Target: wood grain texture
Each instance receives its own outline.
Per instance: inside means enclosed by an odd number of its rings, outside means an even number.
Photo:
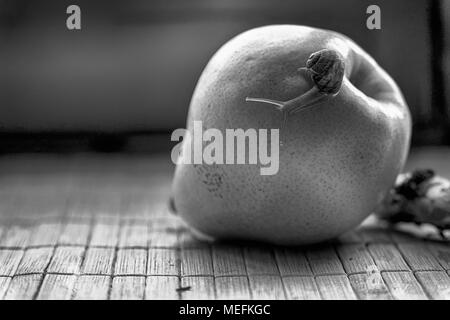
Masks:
[[[230,246],[214,246],[212,249],[212,254],[214,274],[216,276],[246,276],[247,274],[246,267],[242,250],[238,248]]]
[[[39,224],[32,229],[28,243],[28,247],[51,246],[56,245],[60,235],[61,229],[61,223],[42,223],[44,224]]]
[[[39,273],[43,273],[46,269],[50,261],[53,254],[54,248],[32,248],[26,250],[24,255],[22,259],[16,272],[18,275],[22,274]]]
[[[434,243],[430,243],[426,245],[428,250],[445,270],[450,270],[450,247],[448,244]]]
[[[142,221],[138,223],[134,220],[132,223],[128,223],[122,226],[120,230],[119,243],[119,247],[124,248],[147,248],[148,242],[149,229],[146,221]]]
[[[111,277],[107,276],[81,275],[77,280],[74,289],[73,299],[78,300],[103,300],[107,299],[111,281]]]
[[[401,254],[396,247],[392,244],[372,244],[368,246],[368,248],[370,253],[379,270],[382,271],[406,271],[410,270],[407,264],[404,260]]]
[[[169,275],[176,276],[180,274],[180,260],[178,256],[178,251],[173,249],[168,249],[150,248],[148,252],[148,262],[147,275]]]
[[[383,272],[382,274],[383,278],[387,285],[392,295],[395,299],[406,300],[427,299],[426,295],[422,288],[414,276],[412,272]]]
[[[342,264],[333,247],[329,246],[318,246],[320,247],[315,247],[306,251],[306,254],[312,270],[315,275],[324,275],[341,274],[345,274]]]
[[[27,246],[29,238],[30,238],[31,228],[26,226],[16,225],[8,226],[6,231],[4,233],[2,238],[0,238],[0,248],[24,248]]]
[[[254,247],[246,247],[244,250],[244,254],[247,272],[248,276],[259,275],[279,275],[279,271],[274,257],[273,250],[270,248]]]
[[[111,248],[89,248],[86,252],[82,269],[83,274],[102,275],[111,275],[112,273],[113,263],[115,255],[116,254],[115,249]]]
[[[102,223],[98,223],[94,225],[90,242],[90,246],[110,247],[114,247],[117,245],[118,241],[119,229],[119,225],[115,223],[110,224]]]
[[[22,250],[0,249],[0,276],[13,276],[15,273],[18,267],[24,253]]]
[[[313,274],[310,266],[306,256],[303,251],[299,249],[285,248],[278,248],[274,250],[275,256],[279,271],[282,276],[312,276]]]
[[[13,277],[5,297],[6,300],[29,300],[34,299],[36,295],[43,278],[43,275],[39,274],[31,274],[29,275],[21,275]]]
[[[1,300],[5,297],[7,290],[9,287],[11,280],[12,280],[11,277],[0,277],[0,300]]]
[[[181,299],[186,300],[212,299],[216,298],[214,287],[214,278],[211,276],[190,276],[186,277],[181,277],[181,286],[179,290],[181,297]]]
[[[328,300],[353,300],[357,299],[355,294],[348,279],[345,275],[325,275],[316,277],[316,282],[320,292],[323,299]]]
[[[145,289],[145,285],[146,279],[142,276],[121,276],[113,278],[111,293],[110,299],[115,300],[142,300],[144,297]]]
[[[360,273],[366,273],[370,267],[375,267],[375,263],[367,250],[365,245],[361,244],[349,244],[347,245],[340,245],[336,248],[341,261],[347,274]]]
[[[114,275],[118,276],[121,275],[147,275],[147,250],[143,249],[120,249],[117,253],[117,257],[114,269]]]
[[[450,300],[450,277],[443,271],[422,271],[415,274],[420,283],[431,298],[435,299],[444,300]]]
[[[86,223],[80,223],[68,222],[63,228],[58,241],[58,245],[72,245],[83,246],[87,245],[90,232],[91,229],[91,225]]]
[[[64,300],[71,299],[73,291],[77,277],[74,275],[63,275],[47,274],[44,279],[41,287],[38,294],[37,299],[40,300]]]
[[[251,296],[249,288],[249,282],[247,277],[241,276],[223,276],[215,278],[215,286],[217,295],[217,299],[226,300],[232,300],[239,299],[246,300],[251,299]]]
[[[180,286],[180,281],[179,277],[175,276],[148,276],[146,280],[145,297],[146,300],[178,300],[180,295],[178,289]]]
[[[100,160],[87,156],[74,157],[70,162],[57,160],[32,162],[25,156],[21,161],[0,159],[0,169],[7,164],[13,166],[14,170],[3,167],[9,178],[4,184],[0,184],[0,299],[216,299],[428,299],[448,299],[450,275],[450,248],[447,242],[424,240],[409,226],[408,230],[394,231],[367,219],[361,227],[325,244],[300,248],[288,248],[275,246],[202,241],[198,238],[175,216],[169,213],[166,200],[170,190],[171,167],[167,166],[165,173],[159,171],[160,162],[135,156],[125,158],[108,155]]]
[[[181,276],[211,276],[214,274],[213,269],[211,254],[209,249],[205,251],[201,249],[183,249],[181,252]]]
[[[386,285],[383,280],[381,273],[377,272],[375,273],[355,274],[349,275],[349,280],[354,291],[359,299],[364,300],[391,300],[392,297]]]
[[[430,251],[422,244],[403,243],[398,245],[399,249],[402,254],[408,265],[413,271],[434,270],[443,270],[439,263],[434,257]]]
[[[252,297],[253,299],[258,300],[281,300],[286,299],[284,288],[280,276],[260,275],[249,276],[249,281]]]
[[[81,265],[85,251],[85,247],[67,246],[62,246],[56,248],[49,266],[48,265],[47,273],[55,273],[78,274],[80,271]]]
[[[286,298],[294,300],[320,300],[321,298],[320,293],[315,281],[314,277],[308,276],[288,276],[282,278],[282,279],[286,293]]]

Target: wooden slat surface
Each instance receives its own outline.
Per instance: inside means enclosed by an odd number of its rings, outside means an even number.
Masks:
[[[15,274],[23,255],[23,251],[22,250],[0,249],[0,276],[12,276]]]
[[[146,279],[142,276],[120,276],[113,278],[111,293],[111,299],[116,300],[123,300],[127,299],[132,300],[140,300],[144,298],[145,289],[145,285]]]
[[[108,294],[111,280],[109,276],[82,275],[77,280],[74,289],[74,294],[73,298],[76,300],[104,300],[108,298]]]
[[[120,249],[117,253],[116,263],[114,269],[114,275],[146,275],[147,271],[147,250],[143,249]]]
[[[31,230],[22,226],[18,225],[6,225],[5,230],[3,235],[0,239],[0,247],[5,248],[23,248],[27,245]]]
[[[102,275],[108,275],[112,274],[113,265],[114,257],[115,259],[116,252],[114,248],[89,248],[86,252],[82,269],[83,274]]]
[[[0,300],[1,300],[5,297],[7,290],[9,287],[11,281],[11,277],[0,277]]]
[[[187,277],[181,277],[181,286],[182,290],[179,291],[181,295],[181,299],[187,300],[208,299],[215,299],[214,278],[211,276],[191,276]]]
[[[423,289],[417,280],[412,272],[398,271],[400,272],[395,271],[391,272],[387,272],[383,273],[383,277],[390,291],[394,298],[399,299],[409,300],[422,299],[426,299],[427,297]]]
[[[450,270],[450,245],[448,244],[444,244],[430,243],[426,246],[428,250],[445,270]]]
[[[313,275],[312,271],[305,254],[301,250],[297,249],[287,248],[282,249],[276,249],[275,252],[277,263],[281,276],[306,276]]]
[[[284,288],[282,281],[280,276],[255,275],[257,276],[249,276],[250,287],[252,294],[252,298],[258,300],[263,300],[274,299],[272,300],[286,299]]]
[[[0,160],[0,299],[290,299],[450,299],[450,246],[447,241],[418,238],[404,232],[393,231],[371,221],[327,244],[298,248],[230,243],[212,243],[198,240],[178,218],[169,213],[166,203],[170,190],[172,168],[164,158],[111,158],[83,156],[62,160],[50,158],[38,159],[32,164],[26,155],[18,159]]]
[[[211,255],[210,250],[194,249],[183,249],[181,252],[181,276],[205,276],[213,274],[213,268]]]
[[[58,242],[59,245],[73,245],[86,246],[87,244],[91,228],[91,225],[86,223],[78,223],[68,222],[64,227],[60,235]]]
[[[76,276],[72,275],[47,274],[44,279],[41,287],[38,294],[37,299],[48,300],[56,300],[71,299],[76,280]]]
[[[44,273],[52,257],[54,249],[52,248],[31,248],[26,250],[22,260],[15,274],[21,274],[40,273]]]
[[[316,278],[317,285],[321,293],[322,297],[326,300],[356,300],[356,295],[352,288],[347,276],[343,275],[326,275],[324,276],[320,276]]]
[[[250,247],[245,247],[244,251],[247,273],[249,275],[279,275],[278,268],[274,256],[272,248]]]
[[[384,281],[380,272],[370,272],[362,274],[353,274],[349,275],[349,280],[354,291],[359,299],[366,300],[391,300],[392,296],[389,291]]]
[[[313,249],[307,249],[307,257],[310,264],[312,270],[315,275],[321,275],[344,274],[345,272],[343,266],[339,258],[336,253],[335,249],[331,246],[320,246]]]
[[[10,300],[30,300],[34,298],[37,294],[38,290],[43,278],[43,274],[32,274],[28,275],[18,275],[13,277],[5,296],[5,299]]]
[[[102,222],[99,222],[94,225],[91,238],[90,245],[91,246],[111,247],[115,247],[118,241],[119,225],[115,223],[110,224]]]
[[[443,270],[439,263],[432,254],[424,245],[420,244],[415,244],[404,243],[399,245],[399,249],[409,266],[413,271],[436,270]]]
[[[50,246],[54,246],[57,242],[60,234],[61,224],[59,223],[43,223],[37,225],[33,227],[28,243],[28,247]]]
[[[47,273],[78,274],[81,267],[81,263],[85,252],[85,248],[76,246],[62,246],[57,248],[54,252],[53,257],[47,269]]]
[[[378,268],[382,271],[397,271],[401,270],[406,271],[410,270],[407,264],[404,260],[401,254],[394,244],[370,244],[368,248],[372,256],[374,261]]]
[[[446,273],[442,271],[425,271],[421,272],[417,272],[416,277],[422,285],[429,296],[431,296],[433,299],[448,300],[450,299],[450,279]]]
[[[286,291],[287,299],[300,300],[318,300],[321,298],[319,290],[315,281],[314,277],[304,276],[290,276],[286,277],[283,277],[283,283]]]
[[[248,278],[245,276],[222,276],[215,278],[215,286],[217,294],[217,298],[222,300],[245,299],[243,300],[251,299],[251,297]]]
[[[245,263],[242,251],[240,248],[232,247],[219,246],[212,248],[213,252],[212,256],[213,260],[214,276],[246,276],[247,274]]]
[[[178,291],[180,280],[178,276],[148,276],[146,281],[145,298],[149,300],[164,300],[168,299],[171,300],[177,300],[180,296]]]
[[[126,248],[126,247],[137,248],[147,248],[148,242],[148,236],[149,232],[147,223],[145,221],[140,223],[136,222],[132,223],[128,223],[122,226],[120,233],[119,240],[119,247]]]
[[[148,262],[147,275],[155,275],[157,276],[164,275],[178,276],[180,273],[180,260],[178,257],[179,251],[172,249],[150,248],[148,252]]]
[[[337,251],[339,255],[341,261],[347,274],[361,273],[365,273],[371,266],[375,266],[375,264],[364,244],[350,244],[348,245],[341,245],[337,247]]]

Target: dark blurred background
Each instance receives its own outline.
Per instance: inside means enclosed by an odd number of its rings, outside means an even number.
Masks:
[[[389,0],[381,1],[349,0],[340,1],[326,0],[164,0],[94,1],[0,0],[0,150],[42,149],[78,144],[85,137],[94,148],[109,150],[124,147],[129,135],[137,136],[156,135],[165,137],[175,128],[184,126],[190,99],[197,80],[210,57],[223,43],[246,29],[269,24],[301,24],[330,29],[346,34],[368,51],[397,81],[404,93],[413,115],[414,125],[413,144],[418,145],[450,144],[450,104],[448,87],[450,83],[450,0]],[[80,5],[82,13],[82,31],[69,31],[66,27],[66,7],[71,4]],[[366,25],[366,7],[376,3],[381,9],[381,30],[367,30]]]

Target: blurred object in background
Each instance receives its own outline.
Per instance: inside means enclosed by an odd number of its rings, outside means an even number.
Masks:
[[[197,80],[210,57],[223,43],[244,30],[268,24],[300,24],[335,30],[352,38],[374,57],[397,81],[404,93],[412,112],[415,127],[414,142],[420,144],[442,144],[450,126],[448,105],[445,104],[445,89],[449,87],[450,49],[445,52],[446,70],[444,79],[440,51],[443,45],[444,29],[448,40],[449,23],[442,23],[442,18],[450,19],[448,2],[436,0],[383,0],[376,3],[381,9],[381,30],[367,30],[366,25],[366,8],[374,2],[363,0],[347,0],[338,2],[330,0],[286,0],[282,2],[267,0],[183,0],[77,1],[56,0],[52,1],[0,0],[0,128],[3,133],[46,132],[168,132],[175,128],[184,126],[190,99]],[[66,27],[66,7],[75,3],[82,8],[82,31],[69,31]]]

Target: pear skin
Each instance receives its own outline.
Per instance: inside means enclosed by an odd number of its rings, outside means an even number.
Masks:
[[[177,164],[173,182],[173,199],[178,215],[198,233],[217,239],[236,239],[253,240],[285,245],[304,245],[331,239],[357,226],[379,205],[401,171],[408,153],[411,133],[410,113],[401,92],[391,77],[363,50],[346,36],[330,31],[295,25],[274,25],[249,30],[233,38],[218,50],[208,63],[197,84],[191,101],[186,128],[192,132],[193,121],[202,121],[204,129],[215,128],[223,132],[227,129],[279,129],[279,171],[273,175],[261,175],[260,166],[248,164]],[[314,77],[322,71],[311,67],[308,74],[298,69],[307,66],[310,56],[322,50],[333,52],[342,59],[343,67],[340,82],[325,78],[330,74]],[[300,112],[291,112],[303,106],[309,106]]]

